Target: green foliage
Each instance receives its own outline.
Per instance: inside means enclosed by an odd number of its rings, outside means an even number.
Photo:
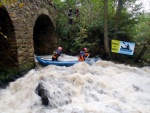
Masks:
[[[5,83],[10,81],[14,79],[13,78],[18,74],[14,71],[10,70],[8,71],[9,70],[6,71],[2,71],[1,69],[0,74],[0,83]]]
[[[95,0],[89,1],[91,0],[87,0],[80,2],[81,1],[76,2],[76,3],[72,1],[66,0],[66,2],[63,2],[61,7],[60,8],[62,8],[63,5],[64,7],[64,9],[60,9],[62,13],[59,13],[59,17],[57,23],[57,29],[56,29],[59,35],[60,40],[59,41],[60,44],[66,47],[67,51],[69,47],[70,52],[75,53],[80,49],[86,46],[86,47],[93,48],[93,44],[94,45],[99,42],[95,42],[95,40],[91,41],[92,39],[89,39],[89,36],[92,34],[93,30],[102,29],[98,31],[102,31],[103,29],[103,22],[102,17],[103,19],[103,15],[101,12],[103,11],[102,2],[98,1],[100,0]],[[71,7],[74,12],[77,7],[79,10],[79,16],[77,19],[75,15],[74,14],[73,25],[69,25],[68,23],[68,19],[67,14],[69,7]],[[67,8],[68,8],[67,11],[66,8]],[[93,38],[94,40],[94,37],[92,37]]]
[[[64,3],[60,0],[56,0],[55,2],[58,13],[57,26],[56,30],[59,35],[59,45],[61,45],[65,48],[65,52],[74,53],[78,52],[81,48],[85,47],[85,46],[92,49],[97,48],[101,48],[103,47],[103,43],[104,21],[104,1],[96,0],[80,0],[76,1],[70,0],[64,0]],[[124,38],[130,39],[132,41],[133,37],[135,37],[138,31],[133,27],[137,24],[140,13],[139,11],[140,9],[140,4],[136,4],[134,3],[138,0],[126,0],[128,1],[123,1],[123,8],[121,12],[119,26],[119,30],[117,33],[124,35]],[[115,0],[111,0],[113,1],[108,1],[108,27],[110,39],[114,34],[114,31],[113,33],[115,23],[116,15],[116,7],[117,1]],[[77,7],[79,10],[79,16],[77,19],[74,14],[73,25],[69,25],[68,22],[68,17],[67,15],[69,7],[73,9],[74,12]],[[142,31],[141,31],[141,32],[145,33]]]
[[[135,24],[134,28],[136,32],[137,33],[133,36],[135,41],[138,42],[144,42],[150,38],[150,13],[145,13],[147,14],[142,14],[139,19],[137,24]]]
[[[16,0],[0,0],[0,7],[6,5],[8,5],[12,3],[18,1]]]

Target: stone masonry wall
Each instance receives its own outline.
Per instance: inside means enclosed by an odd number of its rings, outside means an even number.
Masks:
[[[4,64],[4,62],[0,61],[0,66],[7,67],[9,67],[12,69],[16,69],[17,67],[19,73],[22,72],[27,71],[35,67],[34,63],[35,64],[34,56],[34,52],[36,48],[34,46],[33,34],[34,30],[35,23],[38,17],[42,14],[44,14],[48,16],[51,21],[51,25],[53,29],[50,31],[53,33],[47,33],[47,35],[53,35],[51,36],[46,36],[52,38],[48,40],[50,44],[42,48],[41,46],[41,50],[46,48],[48,46],[52,46],[50,47],[53,51],[56,46],[57,42],[57,38],[55,32],[55,22],[57,15],[55,9],[52,4],[51,0],[18,0],[18,2],[15,2],[9,5],[5,6],[7,12],[11,21],[13,28],[13,30],[12,31],[14,36],[12,36],[13,38],[10,38],[11,36],[7,36],[9,34],[5,33],[9,40],[9,38],[11,39],[8,41],[11,46],[12,47],[8,49],[13,49],[14,54],[13,55],[11,51],[8,56],[14,57],[14,59],[10,60],[12,62],[10,62],[12,66],[10,67],[10,65]],[[0,54],[3,54],[3,58],[0,59],[6,59],[5,55],[2,53]],[[53,43],[54,41],[54,45]],[[15,62],[14,60],[15,58]]]

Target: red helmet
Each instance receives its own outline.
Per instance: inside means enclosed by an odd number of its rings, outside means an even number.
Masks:
[[[63,47],[58,47],[58,51],[59,49],[61,52],[62,48]]]
[[[85,51],[87,51],[87,48],[85,47],[82,49]]]

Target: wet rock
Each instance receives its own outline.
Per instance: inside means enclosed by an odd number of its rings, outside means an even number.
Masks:
[[[51,109],[58,108],[58,107],[72,103],[72,100],[71,99],[74,94],[73,92],[67,92],[65,93],[62,89],[62,87],[60,87],[54,88],[50,86],[52,85],[47,84],[46,81],[41,81],[37,87],[35,91],[37,95],[39,95],[41,98],[42,103],[44,106],[48,106],[50,110]]]
[[[49,105],[48,94],[47,96],[48,92],[46,89],[45,89],[43,84],[41,82],[37,87],[35,92],[41,97],[42,103],[42,104],[46,106]]]

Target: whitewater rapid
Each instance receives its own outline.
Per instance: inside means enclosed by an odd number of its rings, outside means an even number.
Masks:
[[[91,65],[89,65],[83,62],[75,64],[74,66],[68,67],[62,67],[51,65],[44,67],[38,67],[29,71],[29,72],[22,77],[13,82],[11,82],[7,88],[0,90],[0,113],[150,113],[150,67],[136,68],[138,67],[132,67],[128,65],[118,64],[108,61],[99,60]],[[42,105],[41,97],[37,95],[35,91],[39,83],[43,83],[45,87],[49,92],[49,99],[50,105],[46,106]]]

